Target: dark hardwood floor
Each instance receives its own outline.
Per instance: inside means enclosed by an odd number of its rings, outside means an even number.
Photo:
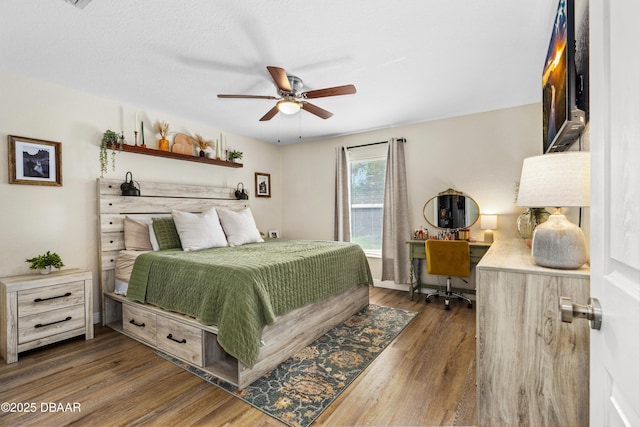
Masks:
[[[96,325],[94,340],[85,341],[81,338],[22,353],[17,363],[6,365],[0,358],[0,403],[5,402],[0,413],[0,426],[67,426],[118,426],[255,425],[266,426],[283,424],[240,400],[155,355],[153,350],[106,327]],[[419,315],[400,335],[316,421],[312,426],[419,425],[476,425],[475,308],[469,310],[464,302],[452,301],[452,311],[445,311],[440,299],[426,305],[423,299],[409,301],[407,292],[372,287],[370,299],[371,303],[418,311]],[[7,403],[16,412],[7,412]]]

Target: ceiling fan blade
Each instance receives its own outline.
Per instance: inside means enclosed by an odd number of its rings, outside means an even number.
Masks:
[[[285,70],[281,68],[272,66],[267,66],[267,68],[277,86],[281,91],[290,92],[292,90]]]
[[[259,121],[267,121],[273,118],[279,111],[278,107],[276,105],[265,114]]]
[[[340,86],[328,88],[309,91],[302,94],[303,97],[309,99],[325,97],[344,95],[356,93],[356,89],[354,85],[344,85]]]
[[[244,95],[224,94],[218,94],[217,97],[220,98],[240,98],[261,99],[269,99],[271,100],[280,99],[273,96],[248,95]]]
[[[307,102],[303,102],[302,105],[302,109],[311,113],[323,119],[328,119],[334,114],[317,106],[313,104]]]

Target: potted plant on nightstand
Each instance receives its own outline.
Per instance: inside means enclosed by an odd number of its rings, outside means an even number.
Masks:
[[[228,161],[235,162],[237,163],[243,157],[243,153],[241,151],[233,150],[231,151],[229,151],[227,155]]]
[[[35,270],[39,270],[41,274],[49,274],[52,267],[58,269],[64,266],[60,256],[56,252],[52,253],[48,250],[46,253],[37,256],[26,260],[26,262],[31,262],[30,269]]]

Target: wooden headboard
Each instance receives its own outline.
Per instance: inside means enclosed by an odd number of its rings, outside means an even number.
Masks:
[[[107,179],[99,178],[97,181],[99,233],[98,238],[98,249],[100,272],[100,284],[101,294],[105,291],[110,292],[114,290],[115,268],[118,251],[125,249],[124,240],[124,216],[142,217],[169,215],[173,209],[196,213],[203,212],[213,207],[224,207],[234,209],[239,209],[249,206],[248,200],[237,200],[234,194],[235,188],[220,187],[203,185],[137,181],[140,187],[141,197],[129,196],[122,196],[120,186],[124,180]]]

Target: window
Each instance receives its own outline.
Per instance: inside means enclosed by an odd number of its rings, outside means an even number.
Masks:
[[[351,223],[351,241],[360,245],[368,256],[381,256],[382,240],[384,188],[386,168],[386,154],[387,144],[364,147],[350,150],[349,156]]]

